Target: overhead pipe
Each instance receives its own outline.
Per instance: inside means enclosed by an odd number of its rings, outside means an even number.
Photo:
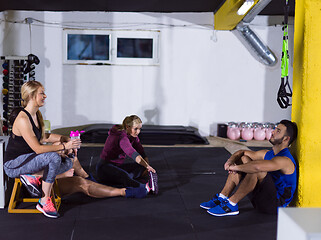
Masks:
[[[275,55],[260,39],[251,29],[248,25],[272,0],[260,0],[249,12],[243,19],[236,27],[233,31],[236,35],[246,47],[253,56],[262,63],[268,66],[273,66],[277,64],[277,59]]]

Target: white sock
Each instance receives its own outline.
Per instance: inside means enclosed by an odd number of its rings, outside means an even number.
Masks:
[[[235,203],[231,201],[229,200],[231,199],[227,199],[232,206],[234,206],[238,203]]]
[[[224,199],[228,198],[227,197],[221,193],[220,192],[219,197],[220,197]]]

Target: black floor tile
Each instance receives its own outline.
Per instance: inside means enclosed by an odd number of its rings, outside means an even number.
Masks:
[[[126,216],[112,217],[99,218],[94,221],[86,220],[80,220],[75,227],[75,239],[86,239],[85,237],[91,238],[89,237],[97,236],[98,237],[93,239],[135,239],[139,240],[147,238],[152,239],[166,239],[171,237],[189,234],[193,234],[192,228],[187,217],[179,211],[156,213],[152,211],[146,214],[139,214]]]
[[[256,213],[248,199],[243,199],[239,204],[240,214],[236,216],[222,217],[215,217],[208,214],[205,210],[200,208],[199,204],[212,198],[214,194],[219,192],[224,185],[227,175],[222,166],[230,155],[224,148],[146,148],[146,152],[150,159],[151,164],[158,172],[160,192],[157,196],[150,195],[144,199],[128,199],[120,197],[104,199],[94,199],[79,193],[64,198],[60,209],[61,219],[49,219],[40,214],[8,214],[6,209],[0,211],[0,239],[8,240],[21,238],[28,239],[70,239],[74,240],[91,239],[159,239],[173,240],[178,239],[214,239],[218,240],[223,239],[276,239],[277,217]],[[102,148],[81,148],[79,152],[80,161],[86,170],[95,173],[95,166],[98,160]]]

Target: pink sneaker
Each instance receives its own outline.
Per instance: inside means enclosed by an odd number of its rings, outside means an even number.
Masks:
[[[41,185],[40,178],[42,177],[35,177],[37,176],[26,174],[28,175],[21,175],[20,178],[21,181],[33,198],[34,197],[40,198],[42,195],[41,189],[40,186]]]
[[[53,205],[52,201],[50,197],[48,197],[45,199],[45,203],[41,203],[41,199],[40,198],[37,204],[36,209],[40,211],[46,216],[52,218],[58,218],[59,216],[59,214],[55,208],[54,203]]]
[[[158,178],[157,173],[154,173],[150,171],[149,173],[148,171],[149,177],[149,179],[147,184],[146,185],[147,190],[150,192],[150,191],[155,194],[158,194]]]

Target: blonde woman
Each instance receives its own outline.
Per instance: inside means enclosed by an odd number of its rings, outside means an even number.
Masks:
[[[55,134],[45,135],[43,119],[39,108],[43,106],[45,102],[46,96],[44,88],[40,82],[34,81],[27,81],[21,88],[22,104],[23,108],[17,116],[13,124],[11,134],[5,154],[4,161],[4,170],[7,175],[12,178],[20,177],[23,182],[28,188],[29,192],[34,192],[35,195],[39,195],[40,178],[29,174],[37,174],[42,175],[42,198],[40,198],[36,208],[48,217],[57,218],[59,215],[52,202],[50,196],[51,189],[57,175],[65,172],[72,168],[74,162],[69,158],[65,158],[63,162],[61,157],[56,151],[75,149],[81,145],[80,139],[71,140],[67,137]],[[60,142],[60,145],[43,145],[42,142]]]
[[[125,187],[140,187],[145,186],[147,192],[158,193],[158,188],[157,175],[155,169],[150,166],[148,159],[138,137],[142,127],[142,121],[137,115],[132,115],[126,117],[123,121],[122,125],[115,125],[110,129],[108,138],[106,140],[104,147],[100,156],[101,160],[96,166],[97,174],[99,181],[108,185],[115,185]],[[145,174],[147,171],[149,180],[146,184],[139,181]]]

